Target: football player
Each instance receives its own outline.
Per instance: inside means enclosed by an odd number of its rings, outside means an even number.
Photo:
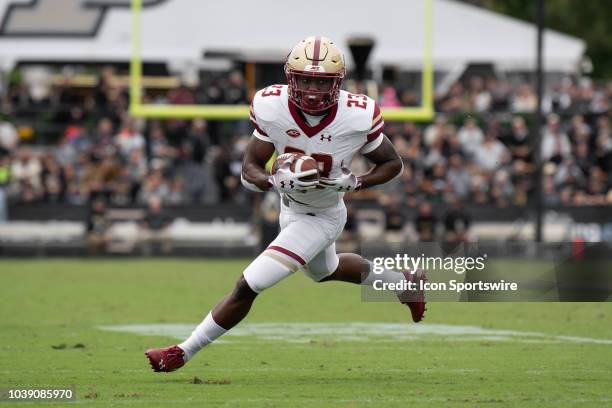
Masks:
[[[341,281],[370,286],[375,280],[392,283],[400,283],[405,280],[418,283],[426,278],[423,271],[387,271],[374,275],[371,262],[356,254],[336,254],[335,243],[342,231],[346,220],[346,210],[343,200],[344,193],[368,188],[388,182],[402,172],[402,162],[391,142],[383,133],[384,121],[377,103],[367,96],[352,94],[339,89],[346,74],[343,54],[332,41],[324,37],[314,36],[305,39],[295,46],[289,55],[285,67],[287,85],[272,85],[256,93],[251,106],[250,116],[254,131],[243,160],[242,183],[247,189],[260,192],[274,189],[281,195],[280,234],[243,272],[232,291],[212,309],[187,340],[177,345],[147,351],[146,355],[155,371],[169,372],[181,367],[199,351],[239,323],[247,314],[258,295],[300,269],[316,282]],[[275,151],[279,153],[301,152],[315,159],[319,166],[319,180],[302,181],[303,177],[315,174],[317,169],[293,172],[288,159],[272,177],[264,167]],[[399,300],[408,305],[415,323],[422,320],[425,309],[424,293],[416,291],[407,299],[404,292],[397,292]],[[352,157],[359,152],[375,165],[367,174],[355,175],[348,170]]]

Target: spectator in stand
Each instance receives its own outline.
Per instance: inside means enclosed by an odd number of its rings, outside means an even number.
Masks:
[[[142,186],[147,176],[149,169],[143,150],[133,150],[130,154],[127,164],[127,173],[130,183],[130,194],[132,204],[136,201]]]
[[[19,140],[17,129],[15,127],[12,123],[4,120],[0,116],[0,149],[3,149],[8,152],[11,152],[17,147]]]
[[[152,195],[148,200],[148,207],[146,215],[140,224],[141,228],[141,241],[143,252],[147,255],[151,254],[155,245],[161,245],[161,250],[165,255],[171,251],[171,237],[169,231],[169,227],[173,220],[162,210],[162,199],[158,196]]]
[[[445,233],[444,238],[446,242],[454,243],[467,242],[469,235],[468,233],[471,222],[471,217],[466,212],[461,204],[461,201],[454,197],[451,201],[451,206],[444,217],[444,223]]]
[[[583,174],[588,174],[589,170],[590,170],[591,166],[595,164],[595,159],[593,154],[589,150],[589,145],[585,142],[579,142],[575,147],[575,160],[577,165],[580,169]]]
[[[44,193],[44,199],[46,202],[57,203],[63,201],[66,188],[66,182],[63,170],[58,164],[52,154],[48,154],[43,157],[43,170],[41,174]]]
[[[166,182],[160,169],[154,169],[147,177],[141,189],[139,196],[139,201],[142,203],[149,203],[154,196],[160,199],[168,196],[170,190]]]
[[[501,208],[506,207],[511,204],[514,194],[514,188],[511,182],[509,174],[506,170],[502,170],[497,172],[493,177],[490,194],[491,195],[491,199],[496,205],[496,206]]]
[[[424,158],[422,162],[427,169],[431,168],[435,163],[442,162],[446,162],[445,154],[444,149],[444,144],[445,140],[441,137],[429,146],[427,153]]]
[[[460,199],[463,200],[467,199],[470,188],[471,176],[468,170],[464,165],[462,157],[456,154],[450,157],[450,166],[447,172],[447,180],[453,194]]]
[[[224,103],[229,104],[249,104],[248,93],[243,74],[239,70],[234,70],[229,74],[226,86],[224,88]]]
[[[447,113],[456,113],[470,111],[470,100],[460,82],[455,82],[451,87],[447,95],[439,95],[436,97],[437,101],[437,110]]]
[[[588,204],[593,205],[605,205],[607,201],[607,189],[604,182],[605,178],[606,178],[600,168],[594,166],[592,167],[589,175],[588,184],[586,191],[588,198]]]
[[[399,205],[399,200],[394,195],[385,209],[385,240],[388,242],[393,242],[402,243],[405,239],[405,226],[406,218]]]
[[[531,151],[531,147],[529,143],[529,132],[524,119],[520,116],[516,116],[512,118],[510,134],[506,138],[506,144],[509,148],[511,152],[512,158],[515,162],[519,160],[527,163],[532,162]]]
[[[180,105],[187,104],[195,104],[196,102],[195,92],[185,84],[181,83],[179,87],[171,90],[168,94],[167,102],[170,104],[176,104]],[[171,119],[166,122],[168,135],[171,140],[180,140],[185,136],[188,129],[189,123],[187,120],[179,119]]]
[[[96,105],[101,109],[106,109],[113,98],[113,94],[117,93],[117,82],[115,78],[115,69],[111,66],[102,67],[102,71],[95,89],[95,97]]]
[[[184,205],[187,201],[185,195],[185,183],[183,177],[177,176],[172,180],[170,188],[170,192],[166,198],[166,203],[169,205]]]
[[[100,119],[97,126],[97,129],[92,138],[93,143],[97,146],[107,147],[113,145],[113,123],[109,118],[105,117]]]
[[[429,177],[431,180],[432,185],[432,189],[437,198],[436,201],[444,201],[444,196],[448,190],[449,186],[447,180],[447,168],[445,162],[437,162],[432,166],[431,170],[431,174]]]
[[[434,241],[436,236],[437,219],[433,213],[433,209],[430,203],[425,201],[419,205],[417,217],[415,219],[415,229],[418,235],[419,241],[424,242]]]
[[[17,196],[19,201],[26,202],[35,201],[43,195],[43,187],[41,183],[41,179],[42,167],[39,159],[33,153],[30,147],[26,146],[22,146],[19,150],[17,159],[12,161],[10,172],[11,178],[11,191]]]
[[[132,184],[130,178],[129,169],[124,166],[120,168],[118,176],[109,184],[109,201],[112,206],[128,206],[133,203],[132,188]]]
[[[0,224],[6,222],[8,218],[7,209],[8,196],[7,189],[9,183],[10,177],[10,157],[4,153],[0,149]]]
[[[612,132],[610,126],[608,117],[601,117],[598,121],[598,130],[595,142],[595,154],[597,165],[612,178]]]
[[[177,149],[169,144],[160,122],[153,122],[149,132],[148,145],[149,157],[149,161],[152,166],[167,169],[171,168],[174,160],[178,157],[178,149]]]
[[[491,95],[491,110],[494,112],[502,112],[508,110],[510,95],[510,89],[507,83],[501,80],[494,78],[488,78],[486,81],[486,87]]]
[[[122,156],[127,159],[133,150],[143,150],[145,147],[145,140],[143,136],[136,128],[134,120],[126,115],[124,119],[120,130],[115,137],[115,142]]]
[[[424,142],[426,146],[430,146],[438,141],[438,140],[443,139],[446,134],[447,130],[447,120],[445,116],[439,114],[435,119],[433,124],[427,127],[424,133]]]
[[[544,176],[543,181],[543,195],[544,205],[548,207],[555,206],[561,204],[561,200],[560,196],[557,192],[554,182],[551,176],[547,175],[549,176]]]
[[[490,182],[490,175],[483,171],[476,169],[473,173],[470,180],[471,184],[470,189],[471,194],[472,202],[476,204],[489,204]]]
[[[396,89],[390,86],[383,87],[383,89],[381,98],[379,104],[382,107],[390,107],[394,108],[401,107],[401,104],[398,98]]]
[[[88,247],[90,255],[101,255],[105,253],[107,246],[110,241],[109,229],[110,227],[110,222],[107,217],[106,208],[106,202],[102,196],[94,196],[90,202],[90,206],[86,222],[86,230]]]
[[[183,140],[182,145],[183,154],[187,159],[199,164],[202,163],[211,144],[210,136],[208,132],[208,123],[203,119],[194,119],[186,138]]]
[[[469,97],[471,106],[471,110],[478,112],[486,112],[490,109],[492,102],[492,97],[488,89],[484,85],[484,81],[479,77],[473,77],[470,79],[469,92]]]
[[[586,175],[576,163],[574,157],[568,157],[556,167],[553,178],[555,186],[565,186],[569,185],[575,188],[582,188],[586,187]]]
[[[493,172],[503,166],[509,161],[510,157],[508,150],[502,143],[497,140],[497,136],[494,131],[488,130],[482,143],[475,148],[474,153],[474,164],[480,169],[487,172]]]
[[[467,155],[472,156],[477,147],[482,144],[484,138],[484,134],[474,118],[469,115],[465,120],[463,125],[460,129],[458,133],[459,140],[464,153]]]
[[[577,114],[572,117],[570,124],[570,127],[567,133],[572,143],[575,144],[582,142],[588,143],[590,141],[591,133],[591,129],[589,125],[585,123],[583,115]]]
[[[549,114],[547,120],[547,124],[543,132],[541,146],[541,155],[543,161],[551,161],[555,163],[560,163],[571,154],[571,145],[568,136],[561,129],[559,116],[555,114]]]
[[[516,93],[513,98],[512,103],[512,111],[516,113],[530,113],[535,111],[537,103],[537,98],[529,84],[524,83],[519,85]]]

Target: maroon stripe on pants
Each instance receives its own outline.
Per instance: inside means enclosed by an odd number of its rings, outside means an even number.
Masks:
[[[302,265],[306,263],[304,259],[303,259],[298,255],[293,252],[282,247],[276,246],[269,246],[268,249],[274,250],[281,253],[286,255],[292,258],[298,262]]]

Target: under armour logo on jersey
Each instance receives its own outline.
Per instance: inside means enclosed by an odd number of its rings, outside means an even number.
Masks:
[[[114,8],[130,8],[131,0],[31,0],[27,2],[23,0],[14,0],[8,3],[5,10],[0,10],[0,14],[4,11],[4,17],[0,26],[0,36],[33,37],[92,37],[96,35],[103,22],[107,12]],[[142,8],[157,5],[167,0],[143,0]]]
[[[328,140],[326,141],[330,142],[332,141],[332,135],[330,135],[326,136],[322,134],[320,137],[320,141]]]
[[[294,187],[294,182],[293,180],[289,180],[288,183],[289,188],[293,189]],[[282,189],[286,188],[287,181],[281,181],[280,184]]]

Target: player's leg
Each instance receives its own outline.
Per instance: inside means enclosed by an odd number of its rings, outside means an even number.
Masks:
[[[255,259],[245,270],[236,283],[232,291],[219,302],[206,316],[185,341],[179,344],[163,348],[150,349],[145,353],[154,371],[159,372],[168,372],[173,371],[181,367],[199,351],[227,332],[244,318],[248,313],[257,295],[265,289],[272,286],[292,273],[296,268],[278,256],[269,256],[270,251],[266,250]]]
[[[264,290],[273,286],[294,272],[297,266],[281,256],[275,254],[272,250],[268,249],[258,256],[244,271],[233,288],[232,292],[222,299],[196,328],[188,339],[178,345],[185,353],[186,360],[190,359],[201,349],[211,343],[236,325],[246,317],[257,295]]]
[[[370,286],[377,280],[387,283],[415,282],[417,287],[420,287],[420,281],[427,279],[424,271],[419,270],[412,273],[405,271],[401,273],[386,269],[375,273],[372,263],[359,255],[351,253],[335,254],[335,245],[332,244],[313,259],[308,265],[307,274],[314,280],[319,282],[334,281],[340,281]],[[403,289],[397,289],[396,294],[401,303],[406,304],[410,309],[413,321],[418,322],[422,320],[425,310],[425,299],[423,290],[408,291]],[[401,288],[401,284],[395,286]]]
[[[314,280],[318,282],[335,281],[342,281],[356,284],[371,285],[376,279],[381,280],[386,283],[399,283],[406,280],[405,275],[394,271],[385,269],[379,274],[373,272],[372,263],[358,254],[350,253],[335,254],[335,244],[332,244],[314,258],[308,265],[308,269],[307,274]]]
[[[281,214],[281,231],[278,236],[265,251],[256,258],[245,270],[230,294],[220,301],[182,344],[161,349],[151,349],[146,353],[155,371],[172,371],[180,367],[200,350],[224,334],[242,320],[248,313],[255,298],[264,290],[273,286],[313,258],[327,242],[326,233],[308,215],[290,214]]]

